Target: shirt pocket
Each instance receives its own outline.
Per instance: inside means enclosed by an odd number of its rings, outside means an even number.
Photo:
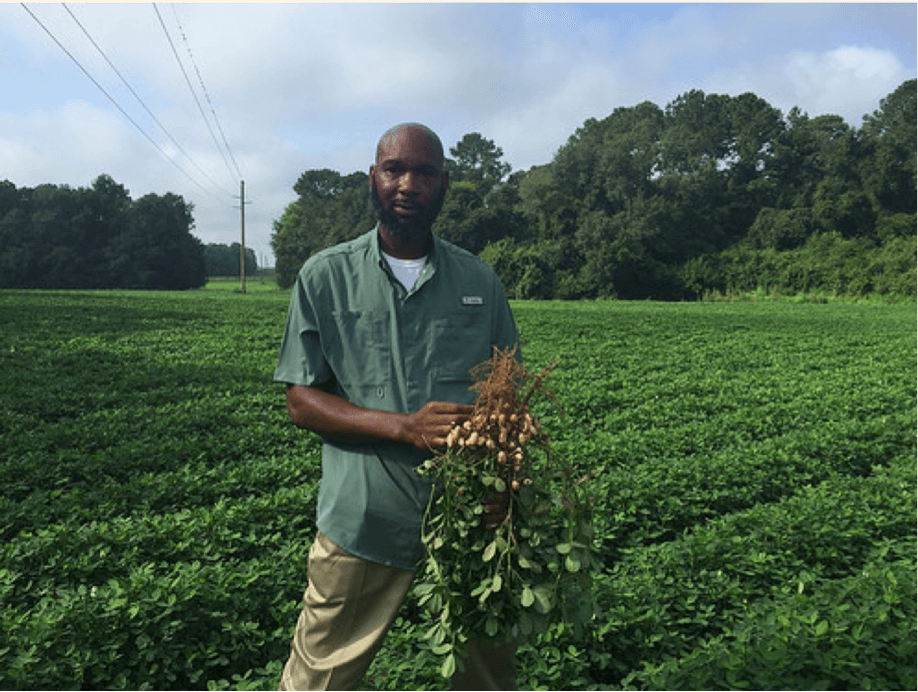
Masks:
[[[473,403],[476,394],[469,389],[475,382],[470,370],[491,357],[491,316],[485,306],[471,306],[463,308],[433,322],[430,361],[432,365],[432,399],[459,403]]]
[[[347,399],[356,405],[374,408],[385,408],[384,403],[392,398],[389,390],[390,374],[389,322],[387,313],[366,311],[332,311],[322,335],[323,347],[326,359]]]

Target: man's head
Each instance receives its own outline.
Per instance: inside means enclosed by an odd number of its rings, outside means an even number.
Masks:
[[[444,169],[444,152],[439,137],[427,127],[412,122],[395,126],[382,135],[377,146],[376,162],[370,169],[370,182],[371,194],[378,218],[385,231],[401,242],[413,244],[426,240],[434,221],[441,210],[450,181]]]

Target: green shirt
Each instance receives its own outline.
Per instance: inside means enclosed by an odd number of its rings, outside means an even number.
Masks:
[[[470,253],[435,237],[429,261],[410,292],[402,286],[381,254],[376,228],[354,240],[325,250],[309,258],[300,271],[292,293],[286,328],[274,379],[284,383],[320,387],[361,407],[411,414],[430,401],[473,403],[471,368],[490,357],[494,346],[504,348],[518,344],[518,332],[503,289],[491,267]],[[322,474],[317,507],[317,527],[335,543],[354,554],[373,561],[412,570],[421,556],[420,523],[430,498],[431,483],[415,469],[430,454],[403,443],[344,444],[323,439]]]

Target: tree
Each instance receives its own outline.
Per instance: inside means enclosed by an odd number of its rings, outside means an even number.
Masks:
[[[375,216],[369,192],[369,179],[367,173],[355,172],[345,176],[328,169],[304,171],[293,188],[300,197],[286,207],[280,219],[274,221],[271,243],[276,259],[276,275],[279,286],[287,287],[293,284],[297,272],[308,257],[323,249],[357,236],[369,230],[374,224]]]
[[[301,175],[293,187],[294,191],[302,197],[323,200],[329,200],[333,199],[347,188],[347,179],[337,172],[330,169],[320,169],[318,170],[307,170]]]
[[[531,229],[529,234],[538,240],[555,237],[569,238],[575,230],[577,217],[576,202],[566,190],[562,189],[561,180],[556,180],[558,171],[553,164],[533,167],[519,178],[518,189],[519,200],[516,207]]]
[[[551,257],[528,245],[521,245],[507,237],[487,245],[479,256],[494,268],[509,297],[513,299],[548,299],[554,296],[553,278],[559,267],[551,262]]]
[[[678,97],[665,108],[665,131],[662,142],[663,166],[664,173],[689,173],[707,167],[726,168],[731,153],[732,131],[729,107],[731,97],[715,94],[707,95],[699,90],[693,90]]]
[[[92,287],[103,288],[117,285],[115,279],[110,273],[105,257],[106,250],[119,235],[126,230],[129,223],[131,200],[128,190],[104,173],[94,180],[90,192],[85,197],[85,206],[83,212],[86,216],[85,221],[86,249],[85,263],[94,269]]]
[[[204,247],[206,275],[210,277],[224,276],[235,277],[240,276],[240,256],[241,244],[235,242],[229,245],[221,244],[208,244]],[[254,251],[250,248],[246,248],[244,256],[246,276],[251,276],[257,273],[258,269],[257,261]]]
[[[481,229],[476,228],[475,218],[477,213],[484,209],[484,197],[473,182],[464,180],[458,180],[452,182],[442,209],[434,224],[434,232],[442,238],[476,254],[485,246],[488,240],[477,236]]]
[[[0,286],[26,288],[186,288],[204,285],[203,247],[190,233],[193,227],[192,208],[182,198],[170,193],[164,196],[148,195],[135,203],[131,201],[128,191],[108,175],[102,174],[95,179],[89,188],[73,188],[48,184],[18,189],[12,183],[0,185]]]
[[[916,150],[918,146],[916,142],[916,79],[905,81],[892,93],[881,101],[879,109],[866,116],[858,135],[869,149],[869,156],[864,157],[863,174],[867,193],[873,197],[881,213],[916,213]]]
[[[24,288],[29,286],[30,269],[33,262],[33,252],[29,242],[27,242],[29,229],[29,218],[25,208],[15,207],[7,211],[0,219],[0,288]]]
[[[4,180],[0,182],[0,218],[10,211],[19,207],[20,201],[20,196],[14,183]]]
[[[451,178],[455,182],[470,182],[482,197],[486,195],[498,186],[511,171],[510,164],[502,162],[503,152],[493,141],[484,137],[480,133],[474,132],[465,135],[449,152],[455,159],[447,159],[446,166]]]
[[[821,230],[836,231],[845,237],[864,236],[873,238],[875,223],[874,212],[868,197],[862,190],[862,186],[851,181],[846,181],[836,176],[827,176],[817,184],[813,197],[812,215]]]
[[[772,207],[763,207],[759,211],[755,220],[746,236],[744,243],[755,249],[789,250],[803,245],[808,237],[813,233],[815,226],[811,209],[805,207],[789,209],[776,209]]]
[[[588,119],[560,149],[551,165],[553,181],[569,204],[579,212],[601,210],[610,215],[625,210],[635,199],[655,194],[657,181],[661,173],[661,154],[660,141],[664,123],[662,111],[649,101],[632,108],[619,108],[602,121]]]
[[[273,233],[270,241],[275,257],[275,270],[277,283],[281,287],[289,287],[294,283],[297,272],[304,262],[313,252],[312,245],[308,243],[308,236],[299,231],[305,224],[301,203],[297,200],[288,205],[280,218],[273,221]]]
[[[442,210],[434,225],[435,234],[475,254],[480,253],[486,245],[507,236],[519,233],[525,225],[520,214],[513,209],[519,197],[516,182],[503,181],[510,171],[510,165],[501,161],[504,152],[491,140],[485,138],[479,133],[468,133],[449,151],[456,159],[446,159],[446,167],[450,174],[451,185]]]
[[[202,287],[206,281],[204,250],[202,243],[190,233],[193,226],[192,206],[172,192],[164,195],[147,194],[132,204],[130,223],[126,231],[113,242],[109,254],[113,273],[119,280],[119,285],[130,288],[151,289],[184,289]]]

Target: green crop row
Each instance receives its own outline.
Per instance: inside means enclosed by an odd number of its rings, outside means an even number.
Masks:
[[[671,657],[629,675],[625,682],[626,689],[787,689],[810,690],[837,689],[879,690],[916,688],[915,642],[916,596],[914,541],[907,541],[912,555],[891,561],[884,546],[857,575],[819,583],[809,591],[791,589],[753,603],[729,633],[704,639],[684,658]]]
[[[16,565],[11,582],[14,588],[6,602],[7,606],[30,606],[30,587],[96,585],[121,576],[142,565],[199,561],[206,564],[228,561],[241,562],[258,559],[268,553],[281,552],[297,537],[302,541],[310,540],[314,531],[314,494],[298,487],[280,489],[274,493],[232,502],[219,501],[214,504],[163,515],[145,514],[106,521],[92,521],[78,525],[58,523],[34,532],[24,532],[14,541],[0,547],[0,561],[6,565]]]
[[[734,448],[678,459],[658,458],[631,466],[614,466],[595,480],[600,488],[597,513],[604,545],[604,559],[613,564],[622,549],[671,540],[686,530],[711,519],[788,497],[804,486],[838,476],[860,476],[900,458],[915,459],[914,440],[909,439],[909,431],[915,429],[914,416],[903,416],[898,420],[881,419],[863,423],[844,420],[826,423],[817,430],[795,430],[760,442],[737,444]]]
[[[827,580],[845,578],[861,568],[874,548],[886,540],[913,539],[915,531],[914,513],[902,509],[916,504],[914,464],[901,463],[865,478],[837,477],[814,486],[807,486],[780,502],[764,504],[714,520],[675,541],[633,549],[598,585],[604,621],[597,634],[617,665],[631,669],[637,664],[666,655],[684,655],[694,647],[699,638],[716,634],[742,614],[747,603],[784,585],[810,580]]]
[[[272,450],[259,458],[252,453],[239,459],[228,453],[226,462],[218,463],[199,453],[190,460],[160,471],[144,466],[139,469],[127,461],[119,465],[117,456],[105,454],[93,459],[91,455],[72,453],[59,458],[38,454],[7,460],[0,475],[13,477],[20,470],[23,476],[9,484],[0,500],[0,513],[4,518],[2,537],[9,541],[22,531],[34,531],[57,522],[101,521],[147,513],[158,513],[205,507],[222,500],[243,500],[262,493],[270,494],[279,488],[290,488],[316,482],[318,458],[314,449],[295,455],[275,456]],[[147,453],[145,445],[135,443],[125,452],[126,456]]]
[[[97,584],[46,588],[42,598],[28,610],[4,606],[0,620],[0,686],[10,689],[201,689],[207,681],[265,665],[266,660],[279,660],[287,654],[279,642],[289,636],[287,630],[296,616],[295,603],[277,589],[264,587],[278,582],[278,573],[286,571],[287,580],[302,575],[303,550],[291,540],[287,549],[247,561],[147,563],[130,570],[128,574]],[[17,588],[16,575],[5,569],[0,570],[0,594],[6,602]]]
[[[582,680],[585,687],[612,689],[849,689],[863,687],[874,689],[912,689],[916,665],[915,572],[915,467],[904,460],[865,478],[835,478],[804,489],[780,502],[765,504],[712,521],[673,541],[631,549],[609,573],[597,576],[595,590],[600,608],[593,636],[579,640],[561,626],[546,646],[559,658],[551,671],[545,666],[545,650],[526,651],[529,665],[561,680]],[[815,611],[827,629],[804,650],[795,650],[786,642],[815,632],[801,629]],[[841,658],[844,648],[857,650],[846,667]],[[837,594],[848,594],[836,603],[830,599]],[[819,648],[831,645],[831,657]],[[869,595],[878,597],[871,610]]]

